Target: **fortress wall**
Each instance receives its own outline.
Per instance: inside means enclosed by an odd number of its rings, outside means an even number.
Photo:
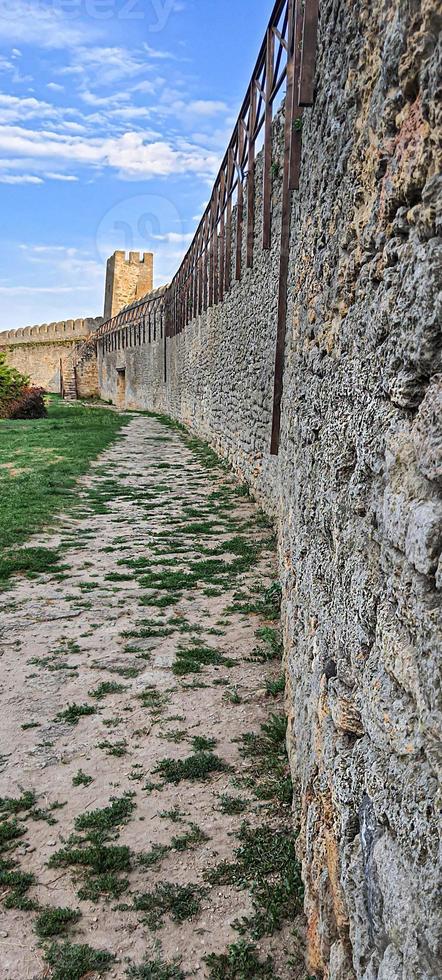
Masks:
[[[60,389],[60,359],[65,380],[70,372],[76,343],[83,340],[103,322],[102,317],[62,321],[57,323],[38,325],[17,330],[0,332],[0,350],[6,353],[8,363],[24,374],[30,377],[32,383],[50,392],[58,393]]]
[[[442,973],[438,935],[437,747],[441,724],[437,651],[441,649],[442,525],[442,375],[439,301],[441,244],[436,205],[440,186],[436,148],[439,16],[430,0],[375,0],[371,3],[323,0],[320,10],[316,101],[304,117],[301,185],[293,200],[290,288],[280,454],[269,457],[278,256],[278,183],[275,179],[273,204],[274,246],[264,254],[259,243],[260,200],[257,204],[254,268],[245,272],[222,302],[167,342],[167,378],[164,382],[162,341],[107,354],[98,349],[102,396],[117,398],[117,367],[125,368],[125,396],[131,406],[164,411],[187,423],[231,461],[278,524],[287,677],[288,737],[308,925],[308,973],[329,980],[433,980]]]

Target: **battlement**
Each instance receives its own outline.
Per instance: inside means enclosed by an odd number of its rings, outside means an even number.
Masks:
[[[100,326],[103,321],[103,317],[87,317],[68,320],[24,327],[19,329],[0,332],[0,348],[15,345],[55,342],[75,341],[86,337]]]
[[[109,319],[126,306],[136,301],[153,290],[153,253],[145,252],[129,251],[128,255],[124,250],[118,250],[107,260],[105,294],[104,319]]]
[[[130,251],[127,253],[123,250],[116,250],[111,258],[115,260],[115,264],[138,265],[146,264],[148,265],[152,263],[153,257],[153,253],[147,252]]]

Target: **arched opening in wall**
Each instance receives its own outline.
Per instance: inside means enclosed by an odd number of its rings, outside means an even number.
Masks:
[[[118,408],[125,408],[126,392],[126,371],[125,366],[121,368],[117,368],[117,395],[116,404]]]

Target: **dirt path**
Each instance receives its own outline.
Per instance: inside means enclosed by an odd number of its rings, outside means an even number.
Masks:
[[[63,548],[63,568],[55,574],[19,579],[3,594],[0,660],[0,909],[0,977],[5,980],[51,977],[66,980],[102,975],[114,978],[249,977],[305,977],[294,929],[300,929],[299,871],[294,856],[284,742],[278,621],[274,619],[278,596],[271,532],[255,506],[217,464],[208,448],[145,416],[134,416],[112,447],[100,456],[80,485],[80,508],[57,523],[58,533],[38,536],[38,545]],[[248,920],[239,932],[232,924],[245,916]]]

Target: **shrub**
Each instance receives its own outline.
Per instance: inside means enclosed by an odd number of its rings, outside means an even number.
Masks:
[[[12,398],[0,398],[0,417],[13,420],[22,419],[34,419],[46,417],[47,413],[43,395],[45,390],[27,386],[22,388],[21,392]]]
[[[0,353],[0,418],[16,419],[35,418],[41,418],[47,414],[44,402],[42,389],[30,386],[29,378],[7,364],[5,353]]]

